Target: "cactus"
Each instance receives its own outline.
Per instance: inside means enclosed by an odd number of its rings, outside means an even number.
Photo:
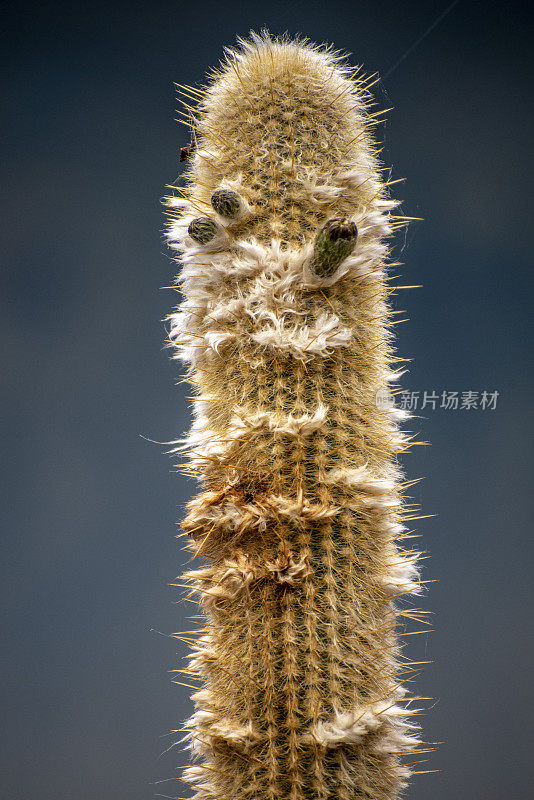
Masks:
[[[405,411],[376,401],[400,375],[392,347],[388,235],[405,220],[390,213],[399,204],[388,197],[371,134],[379,116],[370,112],[370,79],[351,72],[339,54],[301,39],[273,38],[265,33],[240,41],[202,89],[183,87],[187,117],[194,129],[196,146],[189,159],[181,196],[168,197],[168,239],[183,266],[176,282],[184,297],[170,319],[169,342],[195,391],[192,430],[172,450],[189,458],[182,471],[199,479],[202,491],[189,502],[181,526],[192,555],[205,558],[200,567],[187,570],[180,580],[196,595],[201,625],[196,633],[174,634],[192,647],[186,674],[200,679],[193,713],[181,730],[196,761],[182,773],[199,800],[392,800],[403,790],[424,746],[412,717],[417,713],[404,685],[420,668],[402,654],[398,626],[405,619],[423,621],[422,613],[397,599],[421,591],[416,552],[403,546],[414,511],[406,502],[398,455],[413,443],[398,427]]]

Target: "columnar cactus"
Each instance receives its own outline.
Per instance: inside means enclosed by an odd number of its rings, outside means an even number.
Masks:
[[[202,490],[189,504],[182,525],[190,549],[205,559],[201,567],[187,571],[181,579],[197,593],[202,626],[197,636],[183,636],[193,647],[187,674],[200,678],[195,711],[182,730],[197,761],[182,773],[200,800],[392,800],[403,790],[421,748],[404,684],[419,668],[401,654],[398,625],[404,617],[421,621],[420,612],[406,608],[398,598],[421,590],[414,551],[401,547],[413,510],[407,506],[397,455],[411,445],[397,425],[403,413],[389,403],[376,403],[398,375],[391,344],[387,237],[400,222],[381,176],[371,132],[377,115],[370,113],[369,81],[351,73],[337,54],[306,41],[253,35],[228,55],[205,89],[183,89],[198,101],[187,109],[195,131],[182,196],[169,198],[169,240],[183,264],[178,280],[184,299],[170,318],[169,338],[196,394],[191,432],[174,449],[189,456],[182,470],[199,478]]]

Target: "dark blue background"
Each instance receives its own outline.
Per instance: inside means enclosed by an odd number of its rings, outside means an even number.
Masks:
[[[381,107],[395,106],[379,132],[393,176],[408,179],[397,187],[406,214],[426,218],[397,239],[405,283],[425,285],[395,301],[411,319],[397,328],[400,354],[413,359],[403,385],[411,391],[500,391],[496,411],[423,411],[415,427],[433,446],[417,449],[403,461],[409,477],[428,476],[413,492],[431,518],[420,523],[424,546],[431,554],[423,577],[436,578],[423,605],[433,611],[434,632],[410,644],[409,654],[434,660],[413,688],[438,700],[423,720],[426,738],[445,742],[424,768],[441,772],[418,776],[408,795],[416,799],[527,797],[531,784],[532,677],[531,486],[533,389],[529,311],[532,289],[532,187],[529,142],[531,136],[532,34],[516,3],[459,2],[395,69],[390,70],[448,6],[445,2],[271,2],[261,11],[259,3],[119,2],[106,4],[20,3],[1,12],[8,31],[2,82],[6,124],[3,136],[2,226],[5,231],[1,276],[3,469],[6,494],[0,591],[7,621],[3,630],[1,798],[10,800],[150,800],[156,792],[181,797],[190,794],[180,783],[161,783],[188,759],[177,749],[159,758],[190,709],[189,689],[172,685],[170,673],[187,651],[165,634],[191,626],[184,617],[196,610],[168,586],[186,560],[173,526],[196,486],[175,473],[163,447],[149,443],[178,437],[189,427],[188,387],[173,387],[181,372],[164,348],[163,318],[177,297],[166,290],[175,270],[162,239],[164,185],[179,175],[178,148],[187,142],[186,129],[175,122],[174,82],[199,82],[237,36],[266,25],[274,32],[300,33],[353,52],[352,61],[387,76],[375,89]]]

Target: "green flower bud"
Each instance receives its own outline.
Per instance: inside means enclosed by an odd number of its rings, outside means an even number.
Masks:
[[[328,221],[318,233],[315,240],[312,268],[316,275],[321,278],[328,278],[334,273],[343,260],[349,256],[353,250],[358,236],[358,230],[355,223],[345,218],[335,218]]]

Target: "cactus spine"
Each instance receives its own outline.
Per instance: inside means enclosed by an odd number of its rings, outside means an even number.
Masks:
[[[392,800],[404,788],[421,747],[403,682],[418,669],[401,654],[397,626],[402,615],[421,621],[420,612],[403,609],[399,597],[421,591],[415,552],[401,547],[410,515],[396,455],[410,446],[408,437],[398,429],[399,409],[377,407],[376,395],[397,378],[391,340],[386,238],[401,221],[390,213],[397,203],[390,199],[380,173],[371,133],[375,118],[370,112],[369,80],[350,73],[335,53],[306,41],[253,35],[225,58],[205,89],[183,88],[196,101],[191,108],[196,146],[190,158],[182,197],[170,197],[168,239],[183,264],[177,280],[184,298],[170,318],[169,339],[196,393],[193,425],[187,437],[176,442],[175,452],[188,453],[188,463],[182,470],[199,478],[202,491],[189,503],[182,524],[190,549],[205,558],[204,565],[181,576],[197,594],[202,626],[192,644],[188,673],[202,680],[184,738],[197,760],[183,774],[198,800]]]

